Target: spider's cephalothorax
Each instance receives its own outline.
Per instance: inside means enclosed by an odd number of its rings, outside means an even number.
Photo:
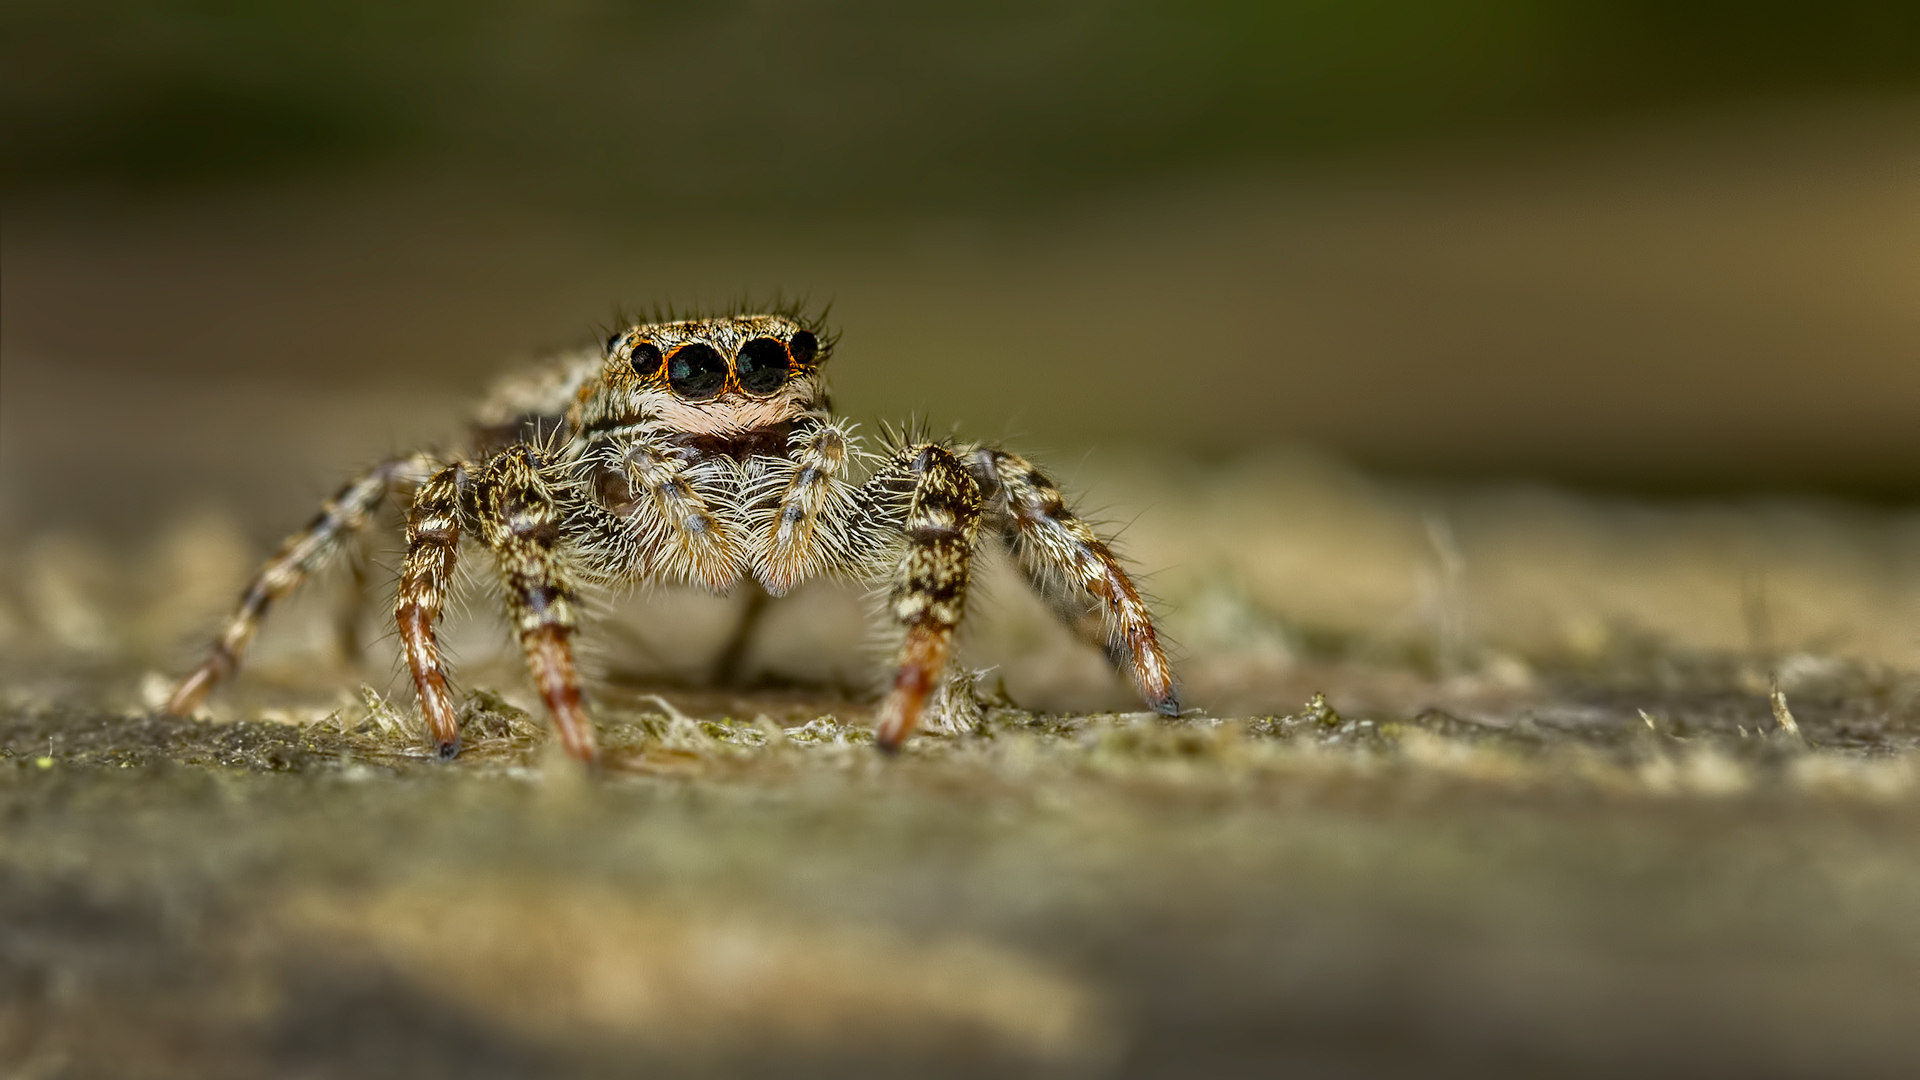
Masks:
[[[941,679],[964,606],[972,561],[984,532],[1009,548],[1031,584],[1071,627],[1100,646],[1158,712],[1177,714],[1177,694],[1148,609],[1105,541],[1069,510],[1058,488],[1029,462],[1001,448],[901,438],[876,458],[862,455],[846,424],[833,417],[821,372],[833,341],[797,312],[651,323],[615,333],[602,349],[564,356],[500,384],[479,412],[467,455],[418,454],[383,462],[342,489],[256,576],[205,662],[175,687],[166,709],[187,715],[236,667],[266,608],[328,560],[392,491],[408,494],[407,547],[394,613],[432,743],[443,758],[458,753],[458,720],[436,636],[463,539],[475,539],[492,553],[517,638],[568,754],[591,760],[596,746],[572,657],[582,589],[680,580],[722,593],[749,577],[775,597],[816,574],[889,582],[888,616],[899,633],[895,672],[878,717],[878,745],[893,750],[912,732]]]

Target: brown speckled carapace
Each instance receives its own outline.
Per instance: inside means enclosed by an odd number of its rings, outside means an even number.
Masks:
[[[468,453],[443,457],[422,453],[381,463],[348,485],[258,573],[205,662],[177,685],[166,708],[186,715],[235,670],[267,607],[331,558],[390,493],[408,496],[407,547],[394,614],[433,747],[445,758],[459,751],[458,718],[436,635],[464,540],[474,540],[491,552],[516,636],[568,754],[592,760],[596,741],[572,654],[583,589],[678,581],[723,593],[750,577],[774,597],[819,574],[890,583],[887,612],[899,636],[895,671],[876,724],[878,745],[894,750],[911,734],[942,683],[980,538],[989,534],[1013,553],[1026,578],[1070,627],[1098,643],[1156,711],[1177,714],[1177,693],[1147,606],[1105,541],[1069,509],[1059,489],[1029,462],[1003,449],[903,438],[869,458],[831,409],[822,371],[833,343],[817,322],[790,311],[639,324],[614,334],[602,348],[562,356],[502,382],[478,412]]]

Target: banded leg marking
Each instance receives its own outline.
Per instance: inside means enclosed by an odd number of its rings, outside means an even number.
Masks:
[[[489,464],[480,492],[480,529],[499,566],[513,623],[532,676],[549,711],[568,756],[588,762],[596,757],[595,735],[585,707],[570,640],[578,624],[578,596],[572,577],[559,551],[564,513],[540,473],[540,464],[534,452],[521,446],[502,453]]]
[[[869,490],[881,490],[899,484],[902,470],[913,475],[912,493],[902,525],[907,544],[894,573],[890,597],[891,614],[903,631],[896,658],[896,671],[876,726],[877,743],[884,750],[895,751],[914,730],[929,696],[938,691],[951,649],[953,633],[963,615],[971,564],[983,508],[979,485],[954,454],[944,446],[930,444],[904,449],[892,467],[870,481]]]
[[[983,448],[972,451],[970,462],[1000,520],[1000,533],[1028,581],[1062,620],[1083,637],[1102,647],[1111,664],[1127,672],[1146,702],[1163,716],[1179,715],[1178,693],[1148,608],[1107,542],[1069,509],[1059,488],[1027,460],[1004,450]]]
[[[443,760],[452,758],[459,750],[458,720],[441,662],[436,630],[453,583],[462,531],[461,497],[468,480],[464,464],[455,464],[440,470],[417,489],[409,514],[407,528],[408,547],[396,597],[395,615],[402,648],[409,666],[426,723],[428,740]]]
[[[644,566],[647,577],[679,578],[724,593],[742,576],[748,558],[737,534],[701,488],[704,471],[727,468],[731,461],[709,461],[693,468],[681,456],[643,444],[627,447],[622,466],[635,500],[629,529],[637,533],[636,552],[645,552],[645,561],[627,566],[628,574]]]
[[[176,685],[163,709],[180,717],[190,715],[217,685],[234,674],[271,604],[287,595],[339,553],[343,537],[364,527],[381,500],[394,488],[411,480],[415,483],[428,466],[422,456],[387,460],[342,487],[324,506],[306,528],[287,539],[277,553],[264,564],[246,588],[236,608],[202,664]]]
[[[752,528],[764,545],[757,560],[756,575],[771,594],[779,597],[807,578],[836,569],[851,569],[859,560],[846,524],[855,512],[855,493],[844,477],[856,447],[846,431],[835,424],[825,424],[795,432],[791,446],[794,466],[771,475],[780,488],[766,493],[763,510],[756,510]],[[749,502],[758,508],[763,502],[756,494]]]

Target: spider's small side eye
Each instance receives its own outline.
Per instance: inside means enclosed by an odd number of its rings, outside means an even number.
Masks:
[[[662,353],[654,343],[642,341],[635,344],[630,353],[629,362],[634,371],[641,376],[650,376],[658,372],[662,357]]]
[[[796,363],[803,365],[813,362],[818,350],[818,341],[814,334],[804,330],[795,332],[789,341],[787,347]]]
[[[608,355],[612,355],[618,352],[619,346],[627,335],[625,331],[613,333],[607,340],[605,344],[605,351]]]
[[[751,339],[742,346],[737,354],[735,366],[740,386],[750,393],[763,394],[777,390],[787,380],[789,359],[787,348],[775,339],[762,337]]]
[[[678,396],[688,399],[702,399],[714,396],[724,387],[727,377],[727,365],[723,356],[712,346],[704,344],[689,344],[676,349],[667,360],[667,372],[670,386]]]

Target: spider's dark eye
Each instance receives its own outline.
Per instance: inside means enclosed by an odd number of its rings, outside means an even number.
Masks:
[[[662,355],[658,347],[652,343],[643,341],[635,344],[630,352],[630,363],[635,373],[645,377],[658,373]]]
[[[744,344],[736,356],[736,370],[741,387],[751,393],[762,394],[776,390],[786,381],[788,370],[788,349],[776,340],[769,338],[755,338]]]
[[[679,397],[698,400],[714,396],[724,387],[727,375],[727,365],[721,354],[711,346],[704,344],[689,344],[678,349],[667,359],[667,372],[671,388]]]
[[[810,332],[803,330],[796,332],[789,341],[788,348],[795,362],[802,365],[810,364],[815,358],[818,347],[817,337]]]

